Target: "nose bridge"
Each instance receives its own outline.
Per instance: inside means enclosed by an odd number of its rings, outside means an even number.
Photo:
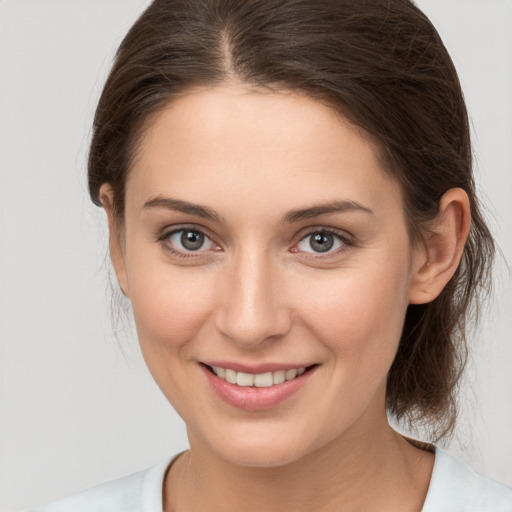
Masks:
[[[280,279],[276,279],[279,272],[276,263],[265,249],[251,250],[247,248],[240,250],[238,254],[234,256],[230,268],[225,270],[229,275],[227,288],[220,292],[224,295],[217,316],[217,326],[220,331],[238,344],[246,346],[257,346],[265,341],[285,334],[290,326],[290,319],[282,300],[282,295],[279,289],[279,283]]]

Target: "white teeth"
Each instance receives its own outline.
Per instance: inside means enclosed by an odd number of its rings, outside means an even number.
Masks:
[[[273,385],[273,376],[272,372],[262,374],[258,374],[254,376],[254,386],[259,387],[269,387]]]
[[[225,379],[228,383],[235,384],[237,383],[237,372],[234,372],[236,371],[230,369],[226,369],[225,372]]]
[[[236,383],[239,386],[246,387],[253,386],[254,384],[254,380],[255,376],[251,374],[241,373],[243,372],[237,372]]]
[[[220,378],[232,384],[235,384],[242,387],[270,387],[293,379],[301,375],[305,372],[306,368],[302,367],[297,369],[283,370],[279,370],[272,372],[268,372],[260,374],[250,374],[214,366],[212,369],[215,374]]]
[[[281,370],[273,372],[273,384],[280,384],[284,382],[285,380],[285,373],[287,373],[283,370]]]
[[[289,369],[291,370],[287,370],[285,374],[285,378],[286,380],[290,380],[296,377],[298,372],[297,369]]]

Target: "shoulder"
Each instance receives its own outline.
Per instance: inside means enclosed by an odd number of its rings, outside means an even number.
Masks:
[[[166,471],[174,458],[163,461],[147,469],[129,475],[85,490],[36,509],[31,512],[162,512],[162,486]]]
[[[436,448],[436,457],[430,485],[424,507],[422,512],[512,512],[512,489],[480,475],[454,456],[443,450]]]

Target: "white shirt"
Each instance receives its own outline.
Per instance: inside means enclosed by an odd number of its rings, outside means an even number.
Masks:
[[[422,512],[512,512],[512,489],[481,476],[455,457],[442,449],[436,448],[434,467],[426,500]],[[167,469],[175,457],[165,460],[147,469],[78,493],[48,505],[38,508],[32,512],[162,512],[162,493],[164,477]]]

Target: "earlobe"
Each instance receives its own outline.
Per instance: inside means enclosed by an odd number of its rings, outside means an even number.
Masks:
[[[410,285],[409,304],[422,304],[432,301],[438,296],[457,270],[462,257],[465,243],[469,234],[471,219],[469,200],[465,191],[459,188],[454,188],[447,191],[442,197],[439,204],[439,212],[437,216],[432,222],[429,232],[425,237],[424,243],[413,250],[412,272]]]
[[[107,215],[109,234],[109,250],[111,259],[119,285],[123,294],[128,297],[129,293],[127,279],[124,253],[120,223],[116,215],[114,204],[114,195],[113,190],[110,184],[104,183],[100,188],[99,195],[102,205]]]

